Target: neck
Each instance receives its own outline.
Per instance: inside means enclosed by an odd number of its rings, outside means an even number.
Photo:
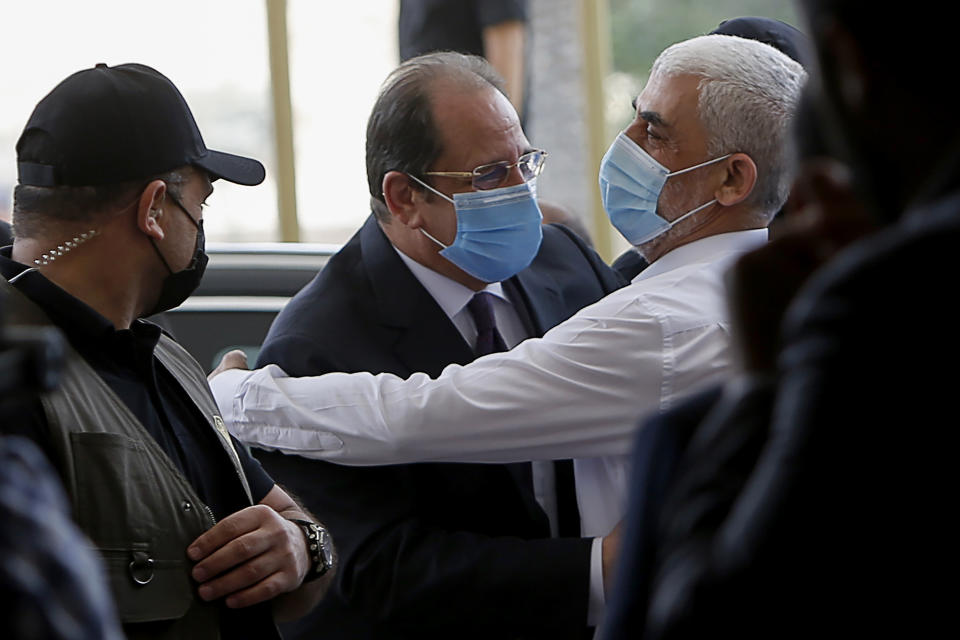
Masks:
[[[380,227],[393,245],[406,256],[424,266],[474,291],[484,290],[486,283],[468,274],[439,254],[441,248],[431,239],[426,236],[417,229],[411,229],[399,224],[387,224]]]
[[[37,269],[42,275],[72,296],[83,302],[112,322],[117,329],[128,329],[139,314],[138,287],[134,287],[129,274],[136,273],[135,267],[120,256],[112,256],[101,245],[106,244],[106,239],[97,235],[69,251],[58,250],[61,255],[51,254],[58,246],[65,246],[63,240],[51,241],[45,238],[19,238],[15,240],[11,258],[16,261]]]
[[[737,207],[725,207],[715,203],[713,206],[681,222],[658,238],[637,247],[638,251],[651,264],[671,250],[706,237],[739,231],[763,228],[767,226],[758,222],[762,217],[753,212]]]

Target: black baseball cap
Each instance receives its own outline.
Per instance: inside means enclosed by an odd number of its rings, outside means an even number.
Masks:
[[[96,186],[148,178],[189,164],[203,169],[214,179],[221,178],[241,185],[257,185],[265,179],[265,169],[258,160],[207,149],[189,107],[179,91],[170,80],[156,70],[142,64],[125,64],[112,67],[99,63],[93,68],[80,71],[66,78],[38,103],[17,143],[19,184],[35,186]]]
[[[808,37],[795,27],[779,20],[763,17],[750,16],[734,18],[721,22],[710,34],[732,35],[761,42],[774,47],[807,69],[813,57],[812,44]]]

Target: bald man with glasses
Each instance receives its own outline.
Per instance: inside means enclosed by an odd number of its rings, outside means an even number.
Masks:
[[[415,58],[398,67],[385,81],[368,122],[366,160],[372,212],[362,227],[277,317],[260,352],[258,367],[276,363],[292,375],[315,375],[330,372],[388,372],[406,377],[420,370],[437,376],[448,364],[467,364],[480,355],[505,350],[544,332],[623,284],[578,237],[565,228],[542,224],[534,182],[545,166],[546,152],[531,147],[495,73],[483,59],[446,52]],[[592,578],[600,575],[594,539],[580,537],[570,469],[562,464],[550,487],[552,463],[540,463],[535,475],[530,464],[387,464],[357,468],[254,449],[265,468],[323,518],[338,542],[341,579],[309,617],[284,630],[287,637],[364,638],[580,638],[588,622]]]

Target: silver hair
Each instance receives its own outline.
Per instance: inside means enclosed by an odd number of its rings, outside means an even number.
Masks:
[[[663,51],[653,64],[650,77],[686,74],[700,76],[698,114],[708,136],[708,153],[713,157],[739,152],[749,155],[757,165],[757,183],[747,200],[767,221],[784,205],[792,183],[795,165],[791,136],[791,125],[807,75],[801,65],[773,47],[757,41],[726,35],[706,35],[675,44]]]

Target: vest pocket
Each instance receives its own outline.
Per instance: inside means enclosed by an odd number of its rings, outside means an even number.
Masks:
[[[184,617],[195,603],[195,586],[189,574],[193,564],[186,556],[186,547],[209,526],[198,509],[183,509],[184,504],[202,504],[192,493],[188,493],[169,460],[154,455],[143,443],[122,434],[98,432],[74,432],[70,434],[73,455],[75,492],[74,505],[76,520],[95,545],[106,563],[112,590],[122,622],[126,624],[171,621]]]
[[[188,575],[186,562],[166,561],[153,558],[153,553],[148,544],[132,544],[130,549],[99,549],[107,566],[111,588],[115,598],[122,622],[126,624],[178,619],[184,616],[190,607],[193,599],[193,587]]]
[[[76,503],[76,519],[80,526],[99,547],[113,549],[125,547],[130,541],[148,541],[165,533],[170,524],[156,522],[154,492],[160,489],[145,447],[135,440],[124,435],[100,432],[75,432],[70,434],[73,450],[75,478],[77,490]]]

